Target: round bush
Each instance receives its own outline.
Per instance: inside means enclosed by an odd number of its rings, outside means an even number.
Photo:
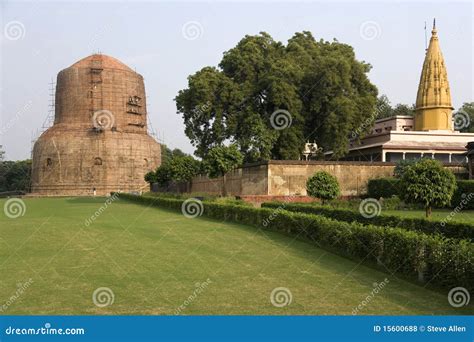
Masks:
[[[330,174],[324,171],[319,171],[307,180],[306,187],[307,193],[309,196],[321,199],[323,203],[327,200],[331,200],[337,198],[340,194],[340,190],[338,182],[336,178]]]

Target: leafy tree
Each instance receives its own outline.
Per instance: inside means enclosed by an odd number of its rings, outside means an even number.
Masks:
[[[223,195],[226,196],[227,194],[226,183],[226,173],[239,166],[243,163],[243,156],[236,145],[233,144],[229,146],[216,146],[211,149],[210,150],[203,161],[205,169],[210,178],[215,178],[221,176],[223,177]]]
[[[340,191],[339,184],[336,178],[327,172],[325,171],[318,171],[311,177],[307,181],[306,186],[307,192],[309,196],[321,199],[324,204],[327,200],[331,200],[336,198],[340,195]]]
[[[183,117],[186,134],[196,148],[195,155],[204,158],[213,147],[222,145],[229,140],[235,142],[247,162],[271,159],[298,159],[306,140],[314,140],[326,150],[334,150],[336,157],[347,152],[349,133],[358,127],[364,118],[374,116],[377,88],[366,78],[371,66],[357,60],[352,47],[338,42],[316,41],[309,31],[294,34],[286,45],[276,41],[267,33],[244,37],[236,46],[225,53],[218,67],[205,67],[188,77],[188,87],[180,91],[175,99],[178,112]],[[275,124],[276,118],[281,118],[284,124],[280,126]]]
[[[199,174],[201,168],[200,161],[196,160],[191,156],[188,155],[184,156],[175,157],[169,161],[166,165],[167,169],[168,167],[171,180],[177,182],[185,182],[189,181],[194,177]]]
[[[393,116],[400,115],[414,116],[415,112],[415,105],[408,106],[410,105],[400,103],[392,107],[390,101],[386,95],[382,95],[377,99],[376,108],[376,112],[377,114],[376,119],[388,118]]]
[[[31,175],[31,160],[23,160],[21,161],[0,161],[0,192],[7,191],[30,191]]]
[[[161,147],[161,160],[162,164],[165,164],[174,157],[184,156],[188,155],[186,153],[181,150],[177,148],[176,148],[172,150],[169,148],[164,144],[162,144]]]
[[[465,113],[467,114],[467,118],[463,116],[460,116],[459,119],[462,127],[460,129],[461,132],[465,132],[474,133],[474,102],[469,102],[471,103],[464,103],[460,109],[457,114],[456,112],[454,118],[456,123],[456,115],[466,115],[460,113]]]
[[[452,197],[456,188],[456,182],[455,177],[451,171],[444,168],[440,162],[432,159],[421,159],[412,165],[405,168],[401,178],[400,186],[403,199],[408,202],[417,203],[424,205],[427,219],[431,216],[433,206],[444,206],[449,205]]]
[[[419,160],[417,159],[407,159],[403,160],[403,159],[398,161],[394,169],[394,176],[397,178],[401,178],[408,167],[414,164]]]
[[[214,178],[225,175],[228,172],[237,167],[241,165],[243,161],[243,157],[241,153],[235,144],[228,146],[216,146],[212,148],[206,156],[204,160],[204,166],[206,170],[209,177]]]

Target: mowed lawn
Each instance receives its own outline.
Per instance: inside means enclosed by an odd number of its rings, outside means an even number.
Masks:
[[[441,221],[446,220],[451,222],[455,222],[466,223],[474,224],[474,210],[466,210],[460,211],[451,215],[453,212],[453,210],[445,209],[434,209],[432,213],[431,220],[437,221]],[[411,218],[426,218],[424,210],[383,210],[382,213],[384,215],[393,215]]]
[[[386,286],[359,310],[359,314],[464,314],[466,309],[452,309],[447,300],[447,291],[433,291],[328,252],[303,241],[299,241],[287,236],[242,225],[201,218],[189,219],[178,213],[117,200],[104,211],[87,227],[84,222],[103,205],[105,198],[25,198],[26,214],[18,218],[7,218],[2,211],[0,217],[0,307],[7,303],[7,309],[0,314],[172,314],[181,306],[180,314],[268,314],[272,315],[317,314],[349,314],[371,294],[375,284],[388,279]],[[279,287],[288,288],[293,299],[289,305],[277,308],[269,301],[272,290]],[[114,303],[103,308],[96,306],[92,300],[93,292],[100,287],[110,288],[114,296]],[[15,300],[11,300],[19,285],[31,278],[33,282]],[[2,210],[5,200],[0,200]],[[201,285],[209,279],[208,286]]]

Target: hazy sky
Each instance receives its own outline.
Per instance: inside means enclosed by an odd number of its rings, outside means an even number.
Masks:
[[[424,21],[431,28],[432,17],[436,17],[441,46],[446,61],[454,106],[458,108],[464,102],[474,101],[473,90],[473,25],[474,15],[472,2],[343,2],[201,2],[98,2],[94,1],[82,2],[20,2],[1,0],[0,5],[0,49],[1,101],[0,142],[10,160],[30,158],[32,138],[41,132],[41,127],[48,114],[49,84],[59,71],[96,51],[118,58],[144,76],[148,102],[149,117],[155,130],[168,146],[181,148],[187,152],[194,152],[185,134],[181,116],[177,114],[174,99],[178,91],[187,86],[187,76],[205,66],[218,64],[224,51],[232,48],[244,35],[267,31],[275,39],[285,42],[297,31],[309,30],[318,39],[331,40],[335,38],[354,47],[358,59],[371,63],[373,68],[369,76],[381,93],[387,94],[393,103],[414,103],[425,50]]]

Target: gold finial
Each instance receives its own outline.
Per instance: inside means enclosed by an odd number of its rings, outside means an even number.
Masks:
[[[433,24],[432,35],[436,35],[437,33],[436,24],[436,20],[434,17],[433,22]]]

